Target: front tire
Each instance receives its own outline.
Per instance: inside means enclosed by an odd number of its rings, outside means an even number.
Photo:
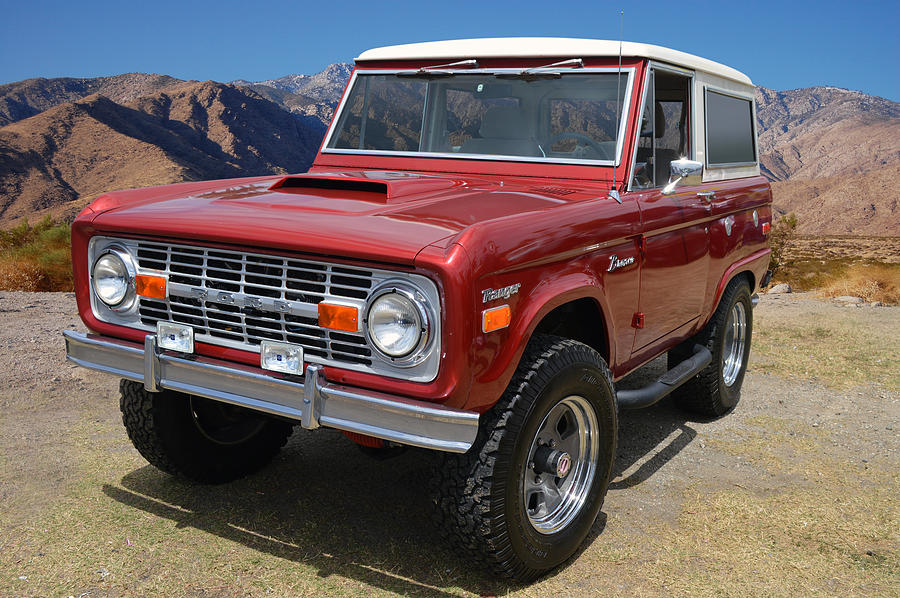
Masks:
[[[584,344],[555,337],[539,336],[529,344],[518,369],[501,400],[484,416],[475,445],[464,455],[440,455],[432,482],[438,521],[446,539],[474,559],[486,562],[500,575],[526,582],[561,564],[575,552],[593,526],[607,492],[617,441],[617,412],[611,374],[600,354]]]
[[[710,349],[713,358],[710,364],[689,381],[674,391],[673,395],[676,402],[682,408],[706,417],[719,417],[733,410],[740,398],[741,387],[748,363],[752,333],[753,316],[750,286],[745,278],[739,277],[730,282],[723,293],[719,306],[708,324],[699,334],[669,352],[667,367],[671,368],[690,356],[696,343]]]
[[[228,482],[248,475],[268,464],[286,442],[293,429],[292,425],[250,410],[203,398],[171,391],[152,393],[145,390],[142,384],[122,379],[120,406],[125,427],[134,446],[149,463],[168,473],[181,476],[202,483],[215,484]]]

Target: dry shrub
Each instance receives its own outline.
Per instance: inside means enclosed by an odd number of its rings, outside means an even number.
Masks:
[[[798,223],[797,216],[793,213],[789,213],[776,218],[772,225],[772,229],[769,235],[769,245],[771,249],[770,268],[774,273],[777,273],[790,263],[787,255],[789,245],[795,236]]]
[[[49,285],[46,274],[35,264],[27,260],[11,260],[0,262],[0,290],[9,291],[29,291],[33,292],[46,290]]]
[[[0,290],[37,291],[71,291],[73,287],[70,246],[70,230],[67,224],[56,222],[48,217],[33,225],[25,222],[9,230],[0,230]]]
[[[870,302],[881,302],[891,304],[900,303],[900,267],[885,265],[860,265],[850,265],[841,275],[822,287],[822,294],[827,297],[850,296],[860,297]]]

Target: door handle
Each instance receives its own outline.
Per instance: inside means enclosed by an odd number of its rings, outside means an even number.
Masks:
[[[711,191],[703,191],[697,193],[697,197],[698,196],[702,198],[708,202],[710,202],[716,198],[715,192]]]

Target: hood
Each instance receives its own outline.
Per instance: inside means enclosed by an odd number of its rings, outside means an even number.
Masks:
[[[464,230],[476,224],[526,212],[541,211],[602,194],[600,185],[553,187],[537,185],[534,179],[518,181],[498,178],[364,170],[329,170],[291,176],[213,181],[118,192],[102,196],[91,205],[94,227],[97,231],[223,243],[406,264],[412,264],[418,252],[430,244],[449,245]]]

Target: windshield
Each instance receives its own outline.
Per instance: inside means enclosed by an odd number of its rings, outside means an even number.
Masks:
[[[577,73],[510,71],[463,73],[444,71],[415,71],[385,74],[358,72],[325,147],[327,151],[354,153],[412,154],[445,157],[475,158],[479,157],[564,162],[614,163],[618,154],[616,116],[620,117],[619,138],[624,137],[624,122],[630,90],[631,72],[602,72],[580,69]]]

